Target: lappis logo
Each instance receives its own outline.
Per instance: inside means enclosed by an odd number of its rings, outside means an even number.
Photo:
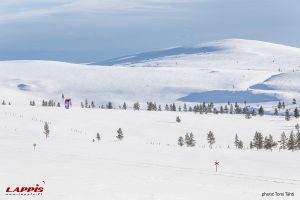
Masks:
[[[42,195],[44,191],[45,184],[45,180],[44,182],[43,180],[41,184],[30,185],[16,186],[10,186],[6,188],[5,195],[25,195],[23,196],[32,195]]]

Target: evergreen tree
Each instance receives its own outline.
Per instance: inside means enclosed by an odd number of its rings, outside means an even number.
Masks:
[[[188,147],[192,147],[195,146],[196,141],[194,139],[193,133],[187,134],[189,133],[186,133],[185,140],[185,142]]]
[[[106,109],[113,109],[113,107],[112,102],[109,101],[106,107],[108,108]]]
[[[95,105],[93,101],[91,103],[91,107],[94,108],[95,108]]]
[[[64,101],[65,97],[64,94],[62,92],[62,98]]]
[[[120,127],[117,131],[117,136],[116,137],[117,139],[122,140],[124,136],[123,133],[122,129]]]
[[[186,103],[184,103],[183,110],[185,112],[187,112],[187,107]]]
[[[299,116],[299,112],[298,108],[295,108],[294,112],[294,116],[295,118],[299,118],[300,114]]]
[[[82,101],[81,104],[81,108],[84,108],[84,105]]]
[[[273,139],[272,135],[268,135],[270,136],[268,138],[266,135],[264,143],[264,148],[268,150],[269,149],[272,151],[273,148],[277,146],[277,144]]]
[[[250,141],[250,146],[249,144],[250,149],[253,149],[254,147],[253,143],[254,142]]]
[[[300,133],[299,130],[296,134],[295,141],[295,148],[299,150],[300,150]]]
[[[178,144],[179,146],[183,146],[184,145],[184,141],[182,136],[180,136],[178,140]]]
[[[292,103],[295,104],[297,104],[296,99],[294,98]]]
[[[207,140],[209,144],[210,148],[212,148],[212,145],[216,142],[215,139],[214,135],[212,131],[208,131],[210,132],[207,134]]]
[[[279,142],[279,151],[281,149],[285,150],[287,147],[287,138],[285,134],[285,133],[284,131],[281,135]]]
[[[158,111],[162,111],[161,106],[160,104],[158,107]]]
[[[140,106],[139,102],[135,102],[137,103],[134,103],[133,108],[135,110],[140,110]]]
[[[60,107],[60,103],[58,101],[57,106],[58,107]]]
[[[88,108],[88,101],[89,100],[85,99],[85,106],[83,107]]]
[[[122,108],[123,110],[127,110],[127,106],[126,102],[124,102]]]
[[[258,111],[258,114],[261,116],[265,115],[264,114],[264,110],[262,106],[261,105]]]
[[[278,114],[278,110],[279,109],[275,108],[274,115],[277,116],[278,116],[279,112]]]
[[[6,105],[6,103],[4,99],[2,102],[2,105]]]
[[[242,141],[240,139],[238,142],[238,147],[239,149],[243,149],[244,146]]]
[[[293,131],[291,131],[287,144],[288,151],[289,150],[290,150],[294,151],[296,146],[295,137]]]
[[[180,120],[179,116],[176,117],[176,122],[179,123],[181,122],[181,118]]]
[[[165,105],[165,110],[168,111],[170,110],[168,104]]]
[[[44,125],[44,133],[46,137],[46,140],[48,138],[50,133],[49,126],[47,122],[45,122]]]
[[[187,145],[188,146],[190,139],[189,134],[187,132],[185,135],[185,142]]]
[[[290,116],[289,111],[290,110],[286,109],[285,116],[285,120],[288,121],[290,120]]]
[[[239,141],[238,136],[236,133],[235,138],[234,144],[237,149],[238,147]]]
[[[99,133],[97,133],[96,137],[99,142],[101,138]]]
[[[257,131],[256,131],[253,141],[253,146],[257,148],[257,150],[260,149],[264,148],[263,147],[263,137],[261,133]]]

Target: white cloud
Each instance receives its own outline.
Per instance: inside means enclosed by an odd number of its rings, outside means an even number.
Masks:
[[[146,11],[152,11],[171,9],[177,4],[186,4],[194,2],[201,2],[204,0],[125,0],[127,1],[121,0],[54,0],[50,1],[30,0],[2,0],[1,2],[2,8],[8,7],[10,11],[3,12],[2,13],[0,9],[0,23],[8,23],[16,21],[22,21],[36,18],[46,16],[48,16],[60,13],[93,13],[102,12],[100,13],[111,12],[123,12]]]

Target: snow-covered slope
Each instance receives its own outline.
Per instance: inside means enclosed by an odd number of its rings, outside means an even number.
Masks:
[[[212,114],[202,115],[186,112],[157,112],[122,110],[88,109],[74,108],[67,110],[63,108],[16,106],[0,106],[0,153],[1,157],[0,176],[1,200],[23,199],[23,196],[5,196],[5,189],[10,186],[26,185],[34,185],[45,180],[43,197],[26,196],[26,199],[63,200],[99,199],[110,200],[122,200],[126,199],[139,200],[160,200],[173,199],[184,200],[189,199],[194,200],[203,199],[216,200],[223,199],[236,200],[240,199],[247,200],[260,199],[263,192],[294,192],[294,197],[279,197],[278,199],[299,200],[300,174],[299,170],[300,160],[299,151],[292,152],[287,150],[253,150],[247,149],[255,131],[261,131],[264,135],[273,134],[274,140],[278,141],[283,130],[288,135],[296,123],[300,123],[299,119],[294,119],[287,121],[281,116],[258,116],[248,119],[241,115],[216,115]],[[186,132],[193,132],[196,142],[196,147],[178,147],[177,142],[179,136],[184,136]],[[214,132],[216,139],[213,149],[209,149],[206,139],[207,134],[210,130]],[[234,138],[236,133],[244,143],[245,149],[240,150],[234,149]],[[44,121],[49,122],[50,136],[46,140],[43,130]],[[121,142],[116,139],[116,132],[119,127],[123,130],[124,138]],[[101,141],[92,142],[98,131],[101,136]],[[220,161],[219,170],[215,172],[214,161]],[[175,118],[179,115],[182,123],[176,123]],[[35,142],[36,150],[32,149]]]
[[[144,53],[126,56],[101,62],[94,63],[100,65],[102,64],[107,65],[123,65],[153,67],[193,67],[209,69],[244,69],[267,70],[272,70],[276,71],[280,68],[282,70],[300,70],[300,49],[292,47],[276,44],[253,40],[231,39],[227,40],[224,40],[206,43],[192,47],[179,47]]]
[[[124,101],[137,102],[156,101],[162,103],[170,103],[178,100],[195,102],[202,101],[211,101],[204,92],[213,91],[215,102],[228,102],[223,98],[226,93],[231,101],[238,101],[259,102],[259,98],[271,100],[285,99],[289,101],[293,98],[299,98],[299,81],[300,49],[257,41],[235,39],[208,43],[197,47],[169,49],[152,53],[146,53],[117,59],[115,63],[113,59],[110,64],[124,62],[117,67],[86,65],[47,61],[0,61],[0,90],[2,97],[15,103],[27,103],[31,99],[60,99],[62,93],[74,99],[75,105],[86,98],[93,100],[98,104],[111,101],[120,103]],[[237,94],[246,94],[245,97]]]

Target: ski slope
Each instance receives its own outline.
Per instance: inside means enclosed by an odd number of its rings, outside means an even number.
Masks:
[[[212,200],[223,199],[242,199],[246,200],[261,199],[262,192],[295,192],[295,197],[278,197],[278,199],[298,199],[300,194],[300,174],[298,169],[300,162],[299,152],[283,151],[279,152],[276,148],[273,152],[264,150],[259,151],[247,149],[249,143],[252,139],[255,131],[261,131],[264,135],[272,134],[277,141],[283,130],[288,134],[300,120],[285,121],[283,117],[264,116],[247,119],[239,115],[201,115],[192,113],[176,112],[161,112],[89,109],[73,108],[69,110],[62,108],[19,106],[0,106],[0,153],[2,160],[0,167],[0,188],[5,188],[11,185],[23,185],[40,183],[45,180],[43,196],[39,198],[34,196],[26,196],[26,199],[61,199],[65,200],[94,199],[144,199],[208,199]],[[178,147],[177,140],[179,136],[183,136],[187,132],[191,132],[195,135],[196,147]],[[210,150],[206,141],[206,135],[209,130],[215,133],[216,143]],[[245,145],[245,150],[235,150],[233,143],[236,132]],[[42,132],[44,120],[49,122],[50,135],[47,140]],[[116,130],[121,127],[125,137],[121,142],[116,140]],[[5,196],[2,189],[1,199],[20,199],[20,196]],[[218,172],[215,172],[214,161],[220,161]],[[98,131],[102,140],[93,142]],[[176,116],[180,116],[182,123],[175,123]],[[36,150],[33,149],[33,143],[37,144]]]

